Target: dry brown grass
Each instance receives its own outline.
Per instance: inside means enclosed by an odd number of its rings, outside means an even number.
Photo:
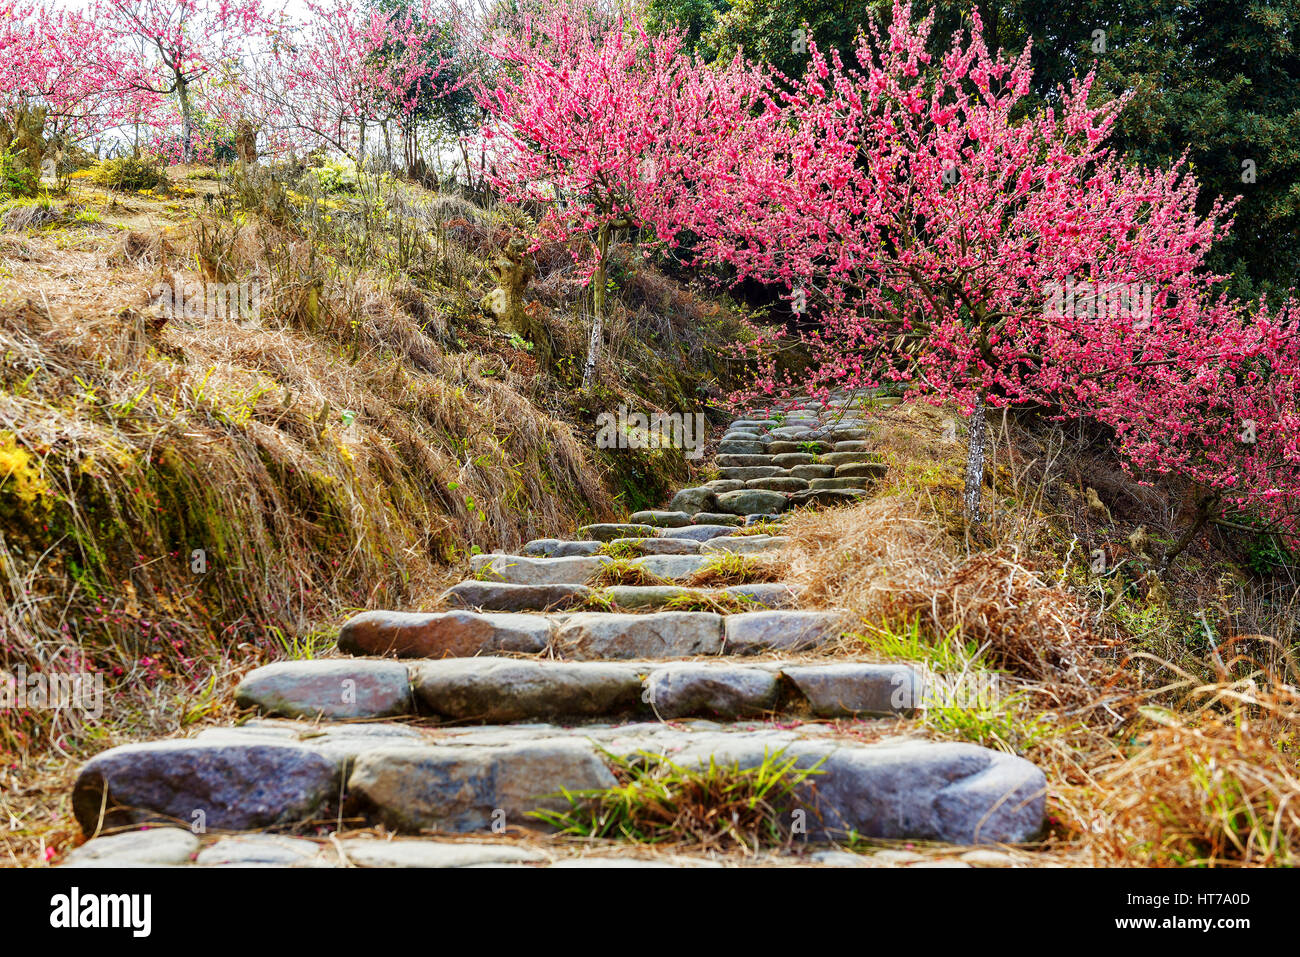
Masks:
[[[1197,729],[1170,728],[1153,731],[1148,748],[1107,773],[1100,782],[1110,793],[1102,830],[1111,859],[1158,866],[1222,866],[1227,865],[1294,866],[1300,858],[1300,770],[1293,756],[1281,753],[1269,728],[1255,729],[1247,722],[1217,721]]]
[[[964,556],[958,543],[910,500],[898,495],[885,495],[858,507],[801,513],[788,521],[784,532],[793,539],[784,551],[790,570],[786,578],[801,587],[804,600],[819,606],[847,608],[872,621],[903,620],[920,615],[933,633],[941,636],[956,629],[965,637],[987,647],[995,664],[1031,680],[1080,680],[1088,653],[1098,645],[1087,625],[1087,610],[1067,590],[1046,583],[1029,561],[1005,547]]]

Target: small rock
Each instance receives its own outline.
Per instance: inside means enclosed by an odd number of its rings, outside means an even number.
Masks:
[[[529,542],[522,548],[520,554],[529,557],[583,557],[598,554],[603,543],[596,541],[574,541],[551,539],[538,539]]]
[[[874,866],[889,866],[894,867],[915,864],[925,860],[924,856],[911,852],[899,850],[886,849],[870,854],[869,859]]]
[[[682,528],[661,530],[661,537],[685,539],[699,543],[718,537],[734,534],[734,528],[728,525],[712,524],[695,524]]]
[[[721,468],[774,466],[773,457],[769,455],[756,454],[740,455],[730,454],[732,455],[719,455],[715,463]]]
[[[759,455],[764,454],[766,447],[762,442],[749,440],[732,440],[720,442],[718,449],[720,455]]]
[[[787,474],[784,469],[773,465],[764,465],[760,466],[734,467],[719,468],[719,475],[724,479],[747,481],[752,479],[782,476]]]
[[[783,493],[754,489],[745,489],[718,495],[718,504],[723,511],[740,515],[747,515],[753,513],[778,513],[784,510],[787,500]]]
[[[816,423],[793,425],[770,430],[774,440],[793,442],[799,442],[807,439],[809,432],[809,425],[816,425]],[[805,451],[802,447],[799,451]]]
[[[491,559],[479,572],[483,581],[528,585],[582,584],[594,577],[602,567],[612,560],[607,556],[599,555],[587,557],[547,558],[501,555]]]
[[[548,557],[554,554],[555,550],[562,544],[562,541],[557,539],[539,539],[528,541],[521,551],[521,554],[532,557]]]
[[[618,585],[605,587],[599,594],[620,609],[632,609],[661,608],[674,601],[701,595],[703,590],[670,585],[631,586]]]
[[[581,557],[594,556],[601,553],[603,543],[592,540],[563,541],[551,557]]]
[[[810,855],[810,860],[816,863],[833,867],[866,867],[871,865],[861,855],[840,851],[819,851]]]
[[[195,863],[201,866],[234,867],[261,866],[324,866],[320,846],[311,841],[274,835],[243,835],[221,839],[199,853]]]
[[[355,838],[339,842],[347,861],[356,867],[377,868],[453,868],[491,864],[533,862],[546,860],[545,855],[521,846],[507,844],[459,843],[418,840],[382,840]]]
[[[807,480],[831,477],[835,474],[835,466],[829,465],[801,465],[790,468],[791,475],[795,477]]]
[[[356,655],[389,655],[426,658],[461,657],[504,651],[534,653],[544,651],[550,641],[551,623],[541,616],[515,614],[484,614],[460,610],[432,613],[411,613],[380,611],[365,612],[349,620],[340,631],[338,646],[344,652]],[[452,591],[458,598],[477,599],[484,605],[520,605],[516,602],[491,601],[483,592],[487,589],[508,587],[475,582],[465,582],[453,587]],[[528,590],[530,594],[537,592],[530,586],[508,586]],[[524,603],[523,607],[547,607]]]
[[[617,538],[634,537],[651,537],[656,534],[656,530],[653,526],[637,524],[621,523],[601,523],[584,526],[579,529],[579,533],[582,537],[603,542]]]
[[[699,512],[694,517],[691,524],[710,525],[721,525],[740,526],[742,522],[740,516],[724,513],[711,513]],[[745,483],[736,483],[743,488]]]
[[[706,483],[703,487],[708,488],[716,494],[724,492],[733,491],[744,488],[744,483],[742,480],[718,479]]]
[[[870,438],[868,430],[862,428],[848,427],[831,427],[824,430],[826,437],[833,445],[843,441],[866,441]],[[848,452],[831,451],[825,454],[832,456],[874,455],[876,453]],[[831,460],[831,464],[843,464],[843,462]]]
[[[790,493],[790,502],[792,507],[812,505],[823,507],[852,504],[866,494],[865,490],[859,489],[817,489],[811,488],[805,491]]]
[[[74,814],[85,833],[92,833],[102,827],[118,827],[164,819],[192,822],[199,811],[208,830],[248,830],[307,821],[319,815],[338,791],[338,764],[309,747],[286,744],[242,744],[179,739],[121,746],[98,754],[81,767],[71,798]]]
[[[670,507],[674,511],[693,515],[702,511],[712,511],[715,507],[715,491],[706,487],[681,489],[671,500]]]
[[[570,616],[558,628],[555,641],[557,649],[566,657],[579,660],[593,659],[666,658],[716,654],[721,650],[723,619],[719,615],[703,612],[659,612],[654,614],[579,613]]]
[[[864,479],[878,479],[887,474],[889,469],[888,465],[881,463],[856,463],[837,466],[835,472],[835,478]]]
[[[727,616],[725,623],[725,647],[728,653],[749,654],[772,650],[787,651],[811,647],[837,638],[843,631],[845,616],[837,613],[809,611],[758,611]]]
[[[923,682],[920,675],[910,666],[898,664],[839,663],[784,667],[782,671],[808,701],[813,713],[819,717],[854,717],[880,715],[909,714],[922,702]]]
[[[709,556],[700,554],[687,555],[649,555],[632,560],[632,564],[650,574],[662,579],[681,580],[689,578],[697,571],[709,563]]]
[[[779,679],[775,673],[763,669],[688,663],[656,669],[645,680],[646,697],[654,712],[664,719],[692,716],[735,718],[760,715],[773,710],[777,702]]]
[[[966,869],[971,867],[970,864],[960,860],[949,858],[938,858],[934,859],[928,859],[909,865],[910,868],[949,868]]]
[[[1011,855],[994,850],[981,848],[963,853],[959,859],[966,863],[976,867],[1014,867],[1017,863],[1016,859]]]
[[[807,442],[783,441],[773,441],[768,448],[769,453],[775,455],[798,453],[827,453],[833,451],[832,443],[816,440],[811,440]]]
[[[845,490],[865,492],[864,483],[869,480],[858,478],[835,477],[824,479],[814,479],[809,481],[809,487],[811,491]]]
[[[75,867],[161,866],[188,864],[199,848],[199,838],[188,830],[175,827],[156,827],[94,838],[68,853],[60,866]]]
[[[752,602],[756,608],[777,609],[794,605],[798,597],[798,590],[791,586],[779,583],[754,583],[727,587],[723,590],[724,594]]]
[[[444,718],[500,723],[560,716],[591,716],[617,714],[636,710],[641,704],[641,673],[634,667],[599,662],[585,663],[518,660],[480,657],[420,663],[415,669],[414,684],[422,705]]]
[[[801,452],[795,453],[787,453],[777,454],[772,457],[771,464],[785,468],[789,468],[794,466],[808,464],[813,464],[817,457],[811,453]]]
[[[752,554],[776,550],[788,544],[790,540],[787,536],[753,535],[736,535],[709,541],[700,545],[699,550],[701,554],[720,552],[727,552],[737,554]]]
[[[608,544],[612,546],[625,548],[633,554],[639,555],[686,554],[697,554],[699,550],[699,544],[688,540],[665,538],[646,538],[634,539],[614,539]]]
[[[644,524],[662,528],[679,527],[690,524],[692,514],[685,511],[640,511],[631,515],[630,520],[634,523]]]
[[[256,708],[263,714],[294,718],[341,720],[386,717],[411,713],[412,703],[407,666],[395,662],[366,660],[311,660],[278,662],[258,668],[246,675],[235,690],[235,702],[241,708]]]
[[[759,489],[780,492],[791,492],[803,490],[809,488],[809,482],[803,479],[787,476],[780,477],[753,479],[745,483],[747,488]]]
[[[585,604],[593,592],[588,586],[573,584],[547,585],[527,585],[474,581],[464,581],[453,586],[441,595],[441,600],[466,607],[511,612],[568,608]],[[499,650],[522,650],[503,647]]]
[[[840,466],[854,464],[879,464],[880,457],[877,453],[869,452],[831,452],[822,456],[822,463]]]
[[[538,809],[563,810],[571,806],[561,793],[614,787],[618,782],[588,741],[544,739],[497,746],[464,745],[382,749],[359,756],[349,779],[346,814],[360,814],[400,833],[433,830],[459,832],[486,831],[504,815],[505,821],[536,828],[540,822],[526,815]]]

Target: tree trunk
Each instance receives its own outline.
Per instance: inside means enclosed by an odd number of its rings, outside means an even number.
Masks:
[[[182,158],[185,163],[192,163],[194,154],[193,143],[193,116],[187,81],[178,78],[176,89],[181,113],[182,125]]]
[[[1164,573],[1178,556],[1192,543],[1203,528],[1216,516],[1218,511],[1219,497],[1215,495],[1206,495],[1198,503],[1196,513],[1192,523],[1179,538],[1162,556],[1158,569],[1158,573]]]
[[[968,450],[965,473],[964,508],[967,522],[971,525],[979,525],[982,521],[981,504],[984,469],[988,440],[986,421],[984,396],[980,393],[976,398],[973,411],[970,417],[969,424]]]
[[[598,230],[598,262],[592,279],[593,299],[593,320],[586,364],[583,377],[583,389],[589,389],[594,381],[596,369],[603,339],[603,327],[606,291],[606,259],[608,251],[610,234],[610,224],[603,221]]]

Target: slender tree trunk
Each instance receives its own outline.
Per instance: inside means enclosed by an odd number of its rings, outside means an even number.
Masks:
[[[610,226],[608,222],[601,222],[598,233],[598,262],[592,279],[593,295],[593,320],[589,342],[588,354],[583,377],[583,389],[589,389],[593,383],[603,340],[603,327],[606,291],[606,259],[608,251],[610,234]]]
[[[982,522],[981,505],[984,469],[988,440],[986,421],[984,396],[980,393],[976,398],[973,411],[969,420],[968,450],[965,473],[964,508],[967,522],[971,525],[977,525]]]
[[[471,171],[470,158],[465,141],[462,139],[459,144],[463,159],[464,166],[465,182],[467,188],[472,194],[476,189],[475,182]]]
[[[193,126],[192,105],[190,99],[187,81],[178,78],[176,89],[182,118],[182,158],[185,163],[193,162],[193,144],[192,140]]]
[[[1160,573],[1165,572],[1176,558],[1192,543],[1200,532],[1218,513],[1219,498],[1215,495],[1206,495],[1198,503],[1196,513],[1192,523],[1179,538],[1162,556],[1158,569]]]

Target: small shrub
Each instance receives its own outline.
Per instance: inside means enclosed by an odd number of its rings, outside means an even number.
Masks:
[[[35,195],[39,186],[38,179],[34,171],[22,164],[10,150],[0,151],[0,196],[7,196],[23,197]]]
[[[155,189],[167,182],[165,171],[154,162],[138,157],[128,156],[100,161],[91,171],[91,178],[98,186],[129,192]]]
[[[356,167],[351,162],[342,160],[330,160],[318,167],[308,168],[303,177],[312,181],[322,193],[352,192],[357,188],[358,180]]]

